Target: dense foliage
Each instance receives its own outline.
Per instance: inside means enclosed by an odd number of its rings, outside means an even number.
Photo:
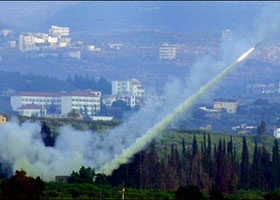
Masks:
[[[103,92],[101,93],[107,94],[111,94],[111,83],[105,79],[101,78],[97,81],[92,77],[84,76],[86,77],[78,76],[77,75],[73,78],[69,77],[66,81],[53,78],[40,76],[36,76],[32,74],[23,75],[19,73],[13,72],[6,72],[0,71],[0,90],[14,89],[16,91],[47,91],[52,92],[63,91],[82,90],[86,89],[99,90]]]
[[[127,164],[121,165],[120,168],[113,172],[112,176],[108,177],[110,184],[115,185],[123,184],[130,187],[143,188],[154,188],[166,190],[176,191],[180,186],[193,185],[204,191],[216,190],[228,193],[233,193],[241,189],[245,190],[254,189],[265,191],[271,191],[276,188],[280,187],[280,178],[279,174],[280,164],[278,142],[275,138],[272,153],[267,150],[264,145],[260,147],[256,141],[255,144],[252,161],[250,162],[246,137],[243,137],[242,146],[242,152],[241,157],[238,155],[231,136],[228,141],[221,137],[217,145],[212,148],[210,135],[204,135],[202,143],[198,144],[196,137],[194,134],[191,148],[186,148],[185,141],[182,141],[181,152],[178,153],[177,144],[171,144],[170,151],[166,146],[162,156],[157,153],[155,141],[147,151],[143,151],[135,155],[132,162]]]

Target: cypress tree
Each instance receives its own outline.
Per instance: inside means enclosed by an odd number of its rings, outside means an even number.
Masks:
[[[233,147],[232,136],[230,136],[230,141],[228,142],[227,151],[230,156],[233,157]]]
[[[214,177],[213,176],[213,168],[212,155],[211,140],[209,133],[208,135],[208,143],[206,155],[207,161],[206,168],[210,178]]]
[[[196,135],[195,134],[193,138],[192,149],[192,155],[193,159],[196,153],[197,153],[198,147],[196,139]]]
[[[240,187],[243,189],[248,189],[249,187],[249,156],[247,144],[245,136],[243,138],[242,158],[240,166]]]
[[[42,137],[43,143],[44,141],[45,146],[54,146],[55,140],[53,136],[52,135],[50,128],[47,126],[46,122],[43,122],[42,129],[41,127],[41,132],[40,132]]]
[[[207,148],[206,150],[206,134],[204,132],[203,139],[203,152],[206,152]]]
[[[265,146],[263,146],[262,151],[261,157],[262,171],[262,189],[264,190],[268,190],[272,189],[272,176],[271,171],[272,164],[270,158],[270,153],[266,150]]]
[[[256,140],[255,143],[255,144],[253,156],[253,161],[251,171],[251,181],[250,185],[251,187],[256,189],[260,189],[261,185],[261,169],[260,156],[258,147],[257,142]]]
[[[186,152],[186,150],[185,141],[183,137],[182,144],[182,154],[183,156]]]
[[[279,177],[280,179],[279,174],[279,150],[278,141],[275,137],[274,143],[272,155],[272,169],[273,177],[272,175],[273,180],[272,185],[273,183],[273,187],[279,187]]]

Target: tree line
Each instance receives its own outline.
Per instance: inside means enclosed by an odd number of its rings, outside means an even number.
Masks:
[[[85,75],[87,76],[80,76],[76,75],[73,77],[69,76],[67,80],[60,80],[56,78],[52,77],[46,77],[37,75],[29,74],[22,74],[18,72],[8,72],[0,71],[0,90],[14,89],[16,92],[23,91],[42,91],[55,92],[65,90],[65,91],[80,90],[90,89],[94,90],[98,90],[105,94],[111,94],[111,83],[102,77],[96,81],[93,75],[91,76]]]
[[[122,165],[108,177],[108,182],[114,186],[121,184],[131,187],[140,188],[151,188],[175,191],[180,187],[188,185],[197,186],[200,190],[205,191],[215,190],[227,193],[233,193],[241,189],[247,190],[250,189],[256,189],[264,191],[271,191],[280,186],[280,162],[278,140],[275,139],[272,152],[267,151],[264,145],[260,146],[256,140],[252,159],[250,159],[247,145],[246,136],[243,137],[241,159],[237,154],[231,136],[229,141],[226,142],[225,138],[219,140],[218,145],[211,146],[211,137],[204,134],[204,141],[199,145],[194,134],[192,148],[186,148],[185,141],[182,139],[182,151],[178,153],[177,144],[171,144],[170,152],[166,145],[161,156],[157,151],[155,142],[152,143],[146,151],[142,151],[135,155],[132,162]]]
[[[183,138],[181,145],[181,152],[178,151],[177,144],[174,143],[169,146],[163,145],[163,149],[161,153],[155,140],[145,149],[135,155],[130,163],[123,164],[118,169],[114,170],[111,176],[104,176],[98,175],[97,180],[102,179],[102,182],[107,183],[113,186],[123,185],[140,189],[149,188],[176,191],[180,186],[193,185],[204,191],[217,190],[228,193],[233,193],[241,189],[256,189],[266,191],[270,191],[276,188],[280,187],[280,160],[278,140],[274,139],[274,144],[271,153],[267,150],[264,144],[260,145],[263,141],[260,134],[256,135],[255,140],[254,154],[249,154],[246,137],[243,137],[241,158],[237,153],[236,146],[233,144],[232,135],[228,141],[221,137],[218,144],[212,145],[210,134],[204,134],[202,143],[198,144],[195,133],[194,135],[191,147],[187,147]],[[43,122],[41,133],[42,139],[46,146],[54,146],[55,140],[48,126]],[[70,182],[74,182],[81,183],[77,179],[74,172]],[[248,155],[253,155],[251,159]],[[94,175],[88,179],[93,179]]]

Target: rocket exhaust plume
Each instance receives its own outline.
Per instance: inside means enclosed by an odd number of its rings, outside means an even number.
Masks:
[[[143,147],[159,134],[169,124],[177,117],[193,105],[210,87],[214,85],[220,80],[236,66],[251,54],[255,49],[259,45],[255,45],[257,46],[251,48],[241,55],[236,61],[221,72],[206,84],[203,86],[194,94],[187,99],[181,104],[175,108],[173,112],[165,116],[162,120],[157,123],[151,128],[142,136],[135,141],[132,145],[127,148],[122,150],[120,154],[115,156],[113,160],[109,163],[105,164],[99,171],[100,173],[104,173],[105,175],[109,175],[122,164],[127,163],[132,156],[136,153],[140,151]]]

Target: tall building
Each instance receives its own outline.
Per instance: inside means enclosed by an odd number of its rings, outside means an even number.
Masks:
[[[112,81],[112,95],[115,96],[126,96],[131,95],[139,97],[141,97],[144,95],[145,91],[140,82],[136,79],[130,79],[132,80],[122,81]]]
[[[232,31],[229,29],[225,29],[227,30],[222,30],[221,34],[221,38],[222,40],[231,39],[232,35]]]
[[[36,37],[32,35],[19,35],[19,50],[23,51],[28,50],[36,50],[39,48],[37,47],[36,46],[35,39]]]
[[[73,110],[78,110],[82,114],[86,114],[90,116],[92,116],[101,110],[101,92],[99,91],[75,91],[68,93],[64,94],[61,98],[61,112],[62,116],[67,114]]]
[[[60,39],[61,37],[65,37],[69,36],[70,32],[70,28],[68,27],[52,26],[51,27],[49,30],[49,35],[53,37],[59,38]]]
[[[167,43],[162,44],[159,48],[159,58],[162,59],[166,59],[171,60],[176,58],[177,50],[180,47],[177,45],[171,45]]]
[[[141,105],[143,102],[143,98],[145,93],[145,89],[142,86],[140,82],[136,79],[130,79],[132,80],[122,81],[112,81],[112,96],[117,100],[122,100],[126,102],[130,107],[133,107],[137,105]]]

